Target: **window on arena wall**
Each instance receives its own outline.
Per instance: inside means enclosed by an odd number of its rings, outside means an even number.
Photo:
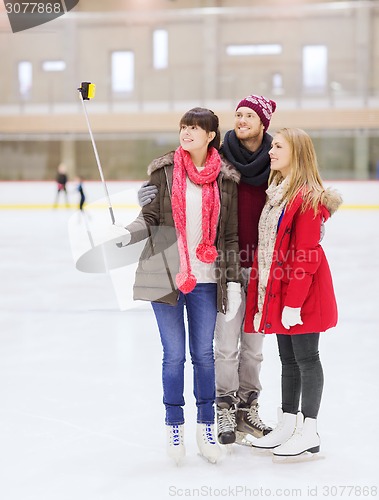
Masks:
[[[278,44],[239,44],[237,45],[228,45],[226,48],[226,54],[229,56],[249,56],[253,55],[257,56],[264,55],[280,55],[282,52],[282,45]]]
[[[111,67],[112,89],[113,93],[126,93],[134,91],[134,74],[135,70],[134,53],[131,51],[113,51],[111,58]]]
[[[284,94],[283,82],[283,78],[281,73],[277,72],[272,75],[272,91],[273,95],[280,95]]]
[[[33,76],[32,63],[29,61],[22,61],[18,63],[18,87],[20,96],[24,99],[28,99],[30,97],[32,88],[33,80]]]
[[[43,71],[48,72],[60,72],[65,70],[66,69],[66,65],[65,61],[59,60],[47,60],[42,62],[42,67]]]
[[[164,69],[168,67],[168,34],[167,30],[163,29],[156,29],[153,33],[153,65],[154,69]]]
[[[303,89],[305,91],[323,93],[327,90],[328,53],[328,48],[324,45],[308,45],[303,47],[303,69],[302,73]]]

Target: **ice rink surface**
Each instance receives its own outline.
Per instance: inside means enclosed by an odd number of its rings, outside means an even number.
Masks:
[[[192,392],[192,370],[188,355],[186,367],[186,460],[179,468],[171,464],[165,456],[165,433],[161,386],[161,347],[150,303],[132,303],[133,268],[110,274],[86,274],[75,269],[75,260],[81,249],[76,237],[84,228],[76,208],[50,208],[56,191],[53,183],[0,183],[1,278],[0,337],[0,500],[124,500],[186,498],[262,498],[279,497],[302,498],[374,498],[378,496],[377,461],[378,442],[379,264],[379,182],[333,182],[343,195],[345,204],[326,225],[326,233],[323,243],[333,274],[340,315],[339,325],[321,336],[320,351],[325,377],[325,388],[318,422],[322,460],[297,464],[274,464],[269,455],[255,454],[250,448],[234,445],[217,465],[208,464],[198,456],[195,439],[195,407]],[[275,336],[266,336],[262,372],[261,417],[275,426],[277,408],[280,404],[280,369]],[[132,218],[137,211],[135,203],[138,184],[109,183],[120,218]],[[90,203],[104,195],[98,183],[88,183],[85,188]],[[108,216],[106,207],[88,208],[89,224]],[[70,191],[70,201],[76,202],[77,195]]]

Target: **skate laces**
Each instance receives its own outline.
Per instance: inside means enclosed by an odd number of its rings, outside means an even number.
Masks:
[[[216,442],[213,433],[213,429],[211,424],[202,424],[204,425],[203,432],[203,437],[205,442],[214,445],[212,444],[216,444]]]
[[[236,426],[236,421],[235,416],[236,410],[231,407],[227,408],[217,409],[218,420],[217,424],[219,433],[222,433],[230,431],[234,431]]]
[[[291,438],[292,439],[290,440],[295,441],[302,437],[303,429],[303,425],[298,426],[297,424]]]
[[[255,427],[262,431],[268,429],[268,426],[265,425],[261,419],[258,412],[259,407],[258,403],[256,403],[247,408],[239,408],[243,411],[247,412],[247,418],[253,427]]]
[[[170,446],[179,446],[181,443],[181,436],[180,432],[179,425],[172,425],[170,429]]]

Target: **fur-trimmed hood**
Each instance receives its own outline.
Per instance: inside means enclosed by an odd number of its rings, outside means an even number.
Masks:
[[[339,192],[336,190],[332,188],[328,187],[324,192],[321,197],[321,204],[326,208],[330,215],[331,216],[336,212],[342,203],[343,201],[341,196]]]
[[[174,162],[174,155],[175,151],[172,151],[160,157],[155,159],[150,163],[148,167],[147,172],[149,176],[154,172],[159,169],[168,166],[172,166]],[[221,172],[225,179],[229,179],[235,181],[233,182],[239,183],[241,175],[234,167],[230,162],[220,155],[221,157]]]

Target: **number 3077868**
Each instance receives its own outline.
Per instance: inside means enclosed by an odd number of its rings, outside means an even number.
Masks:
[[[61,3],[44,3],[38,2],[34,3],[30,2],[22,2],[20,3],[17,2],[13,3],[5,3],[6,11],[9,14],[48,14],[64,12]]]

